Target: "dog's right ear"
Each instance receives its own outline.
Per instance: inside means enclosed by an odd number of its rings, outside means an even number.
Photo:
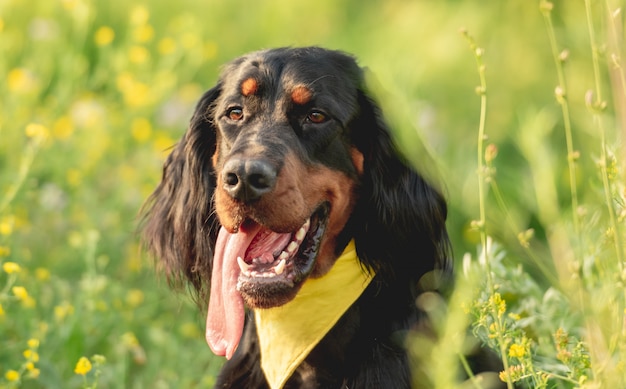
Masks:
[[[143,207],[141,231],[144,245],[157,259],[167,275],[168,280],[172,286],[181,286],[188,280],[197,291],[201,300],[205,298],[209,287],[213,254],[212,250],[218,231],[216,218],[213,211],[212,199],[215,186],[215,177],[211,162],[216,146],[216,129],[213,124],[212,113],[214,103],[220,93],[220,84],[204,94],[197,105],[187,131],[168,157],[163,168],[162,180]]]

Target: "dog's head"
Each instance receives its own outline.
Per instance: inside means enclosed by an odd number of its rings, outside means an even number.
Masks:
[[[365,267],[389,275],[387,282],[419,277],[437,265],[445,267],[445,204],[441,196],[398,156],[376,107],[364,92],[363,74],[353,58],[342,53],[313,47],[276,49],[252,53],[226,65],[216,86],[205,94],[198,104],[188,130],[165,163],[162,180],[147,207],[144,235],[148,247],[163,261],[166,271],[176,279],[187,278],[204,297],[211,283],[211,305],[220,307],[221,314],[237,317],[231,320],[243,323],[243,299],[250,308],[267,308],[281,305],[293,299],[307,277],[320,277],[327,273],[349,240],[355,239],[359,256]]]

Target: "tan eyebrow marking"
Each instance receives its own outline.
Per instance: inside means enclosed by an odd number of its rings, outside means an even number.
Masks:
[[[241,92],[243,96],[247,96],[254,95],[257,93],[258,89],[258,82],[255,78],[251,77],[244,80],[241,84]]]
[[[304,86],[296,86],[291,93],[291,98],[294,103],[299,105],[303,105],[307,103],[311,100],[312,96],[312,94],[311,90]]]

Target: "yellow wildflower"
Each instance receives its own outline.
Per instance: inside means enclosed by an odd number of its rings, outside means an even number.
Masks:
[[[111,44],[115,37],[115,31],[110,27],[106,26],[102,26],[96,31],[94,36],[94,40],[97,45],[102,47]]]
[[[1,304],[0,305],[0,317],[4,316],[5,314],[5,312]]]
[[[11,262],[5,262],[3,265],[3,269],[5,273],[10,274],[12,274],[20,272],[21,268],[20,267],[17,263]]]
[[[20,373],[17,371],[13,370],[8,370],[5,374],[5,378],[8,379],[6,380],[11,382],[18,381],[20,378]]]
[[[522,345],[516,344],[512,344],[509,349],[509,356],[513,358],[521,358],[525,355],[526,351],[524,346]]]
[[[0,257],[7,257],[10,253],[11,252],[9,247],[4,246],[0,246]]]
[[[32,362],[38,362],[39,360],[39,355],[37,352],[30,349],[28,349],[23,352],[23,354],[24,358]]]
[[[26,136],[30,138],[45,138],[47,137],[49,132],[47,128],[44,126],[40,124],[36,123],[31,123],[26,126],[25,131]]]
[[[144,299],[144,294],[142,290],[138,289],[131,289],[127,294],[126,299],[126,301],[130,307],[136,307],[143,303]]]
[[[35,278],[40,281],[46,281],[50,279],[50,271],[47,269],[40,267],[35,269]]]
[[[12,291],[15,297],[16,297],[20,300],[25,301],[29,296],[27,291],[25,287],[19,286],[14,286],[13,288],[12,286]]]
[[[158,42],[158,46],[157,47],[159,54],[164,55],[168,55],[172,53],[176,50],[176,44],[175,40],[169,37],[165,37]]]
[[[138,64],[142,64],[148,61],[150,56],[149,52],[144,46],[140,46],[136,45],[137,46],[132,46],[129,50],[129,59],[131,63]]]
[[[14,220],[15,218],[11,216],[8,216],[1,219],[0,220],[0,235],[9,235],[12,233],[14,224]]]
[[[74,370],[75,374],[81,375],[85,375],[92,369],[92,365],[90,361],[85,357],[81,357],[77,363]]]
[[[143,142],[147,141],[150,137],[152,133],[152,126],[149,120],[145,118],[137,118],[132,121],[131,128],[131,133],[134,139],[139,142]]]
[[[131,10],[130,17],[131,23],[135,25],[139,25],[147,23],[148,20],[150,15],[148,9],[144,6],[138,5],[140,6],[136,6]]]
[[[490,305],[494,307],[497,313],[497,316],[500,317],[506,312],[506,303],[499,293],[494,293],[489,299],[489,301]]]
[[[21,68],[16,68],[9,71],[7,75],[7,83],[8,87],[11,92],[22,93],[26,93],[33,92],[37,87],[37,83],[36,79],[33,74],[29,71],[25,69]]]
[[[36,379],[37,378],[40,376],[40,371],[37,367],[36,369],[33,365],[33,368],[28,370],[29,374],[29,377],[32,378]]]
[[[54,123],[52,127],[52,132],[55,138],[60,139],[65,139],[69,138],[72,134],[74,130],[74,126],[71,117],[67,116],[62,116],[57,119]]]
[[[133,36],[134,40],[140,43],[146,43],[152,40],[154,36],[154,28],[148,24],[144,24],[137,27],[133,30]]]
[[[28,348],[33,349],[33,350],[38,348],[39,346],[39,340],[35,338],[32,338],[27,341]]]
[[[64,302],[63,304],[55,306],[54,309],[54,314],[55,318],[59,321],[63,320],[66,317],[73,314],[74,312],[74,307],[70,304],[68,302]]]

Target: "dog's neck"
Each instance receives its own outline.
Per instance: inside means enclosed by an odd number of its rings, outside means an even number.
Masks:
[[[285,383],[310,352],[331,329],[348,309],[360,296],[374,277],[373,271],[367,272],[358,261],[354,241],[351,241],[328,273],[323,277],[307,280],[293,301],[279,307],[262,310],[255,310],[255,318],[261,353],[261,366],[272,389],[282,388]]]

